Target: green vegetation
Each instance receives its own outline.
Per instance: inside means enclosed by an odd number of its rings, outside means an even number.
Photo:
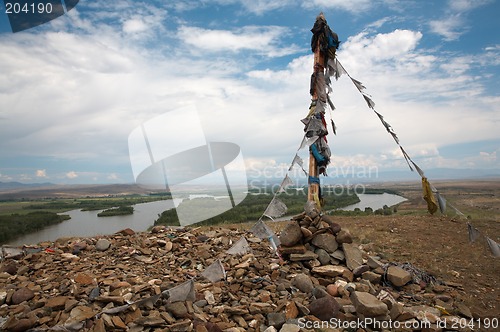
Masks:
[[[353,211],[337,210],[328,211],[328,214],[332,215],[343,216],[370,216],[375,214],[376,215],[392,215],[392,214],[397,212],[398,210],[398,205],[397,205],[390,207],[384,204],[383,208],[380,208],[374,211],[372,208],[368,207],[364,209],[364,211],[356,207]]]
[[[270,194],[261,194],[262,191],[253,190],[242,202],[232,209],[221,214],[198,223],[198,225],[208,225],[224,223],[240,223],[259,219],[269,204],[273,196]],[[291,190],[278,194],[277,197],[288,207],[287,215],[294,215],[303,212],[305,202],[307,201],[307,190],[301,191]],[[355,193],[350,194],[344,193],[340,194],[330,193],[326,192],[324,197],[325,203],[325,209],[335,209],[360,202],[358,197]],[[177,214],[175,209],[171,209],[163,212],[155,222],[154,225],[179,225]],[[210,198],[204,198],[207,207],[214,206],[214,199]],[[187,199],[180,204],[190,204]],[[197,204],[201,203],[198,198]]]
[[[113,196],[98,198],[89,198],[89,197],[70,199],[61,199],[55,198],[32,200],[9,200],[0,202],[0,215],[21,214],[26,214],[30,212],[43,210],[57,213],[77,209],[85,211],[101,210],[121,206],[128,206],[136,204],[145,203],[161,200],[171,199],[170,193],[155,193],[147,196],[141,195]]]
[[[401,193],[395,190],[389,189],[384,189],[368,188],[364,188],[363,192],[361,193],[366,194],[382,194],[386,193],[389,194],[402,196]]]
[[[119,207],[113,208],[105,210],[97,214],[98,217],[117,216],[120,215],[128,215],[133,214],[134,210],[135,209],[131,206],[121,206]]]
[[[22,235],[38,231],[48,226],[56,224],[68,219],[70,217],[66,215],[59,215],[52,212],[40,211],[38,212],[32,212],[22,215],[18,214],[4,215],[0,215],[0,244],[6,243]]]

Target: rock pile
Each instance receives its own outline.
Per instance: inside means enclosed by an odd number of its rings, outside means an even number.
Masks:
[[[340,332],[348,323],[351,330],[382,330],[373,325],[399,322],[397,331],[421,330],[424,325],[427,331],[441,331],[440,323],[463,317],[472,317],[470,311],[457,300],[456,285],[415,284],[411,273],[397,266],[387,266],[375,256],[369,255],[352,242],[352,236],[325,216],[303,215],[287,224],[280,235],[284,260],[279,259],[267,242],[238,229],[212,229],[154,227],[151,232],[137,233],[129,229],[112,235],[95,238],[66,238],[23,249],[22,254],[4,255],[0,267],[0,331],[229,331],[313,331],[319,327]],[[213,282],[203,277],[205,270],[218,261],[225,270],[225,279]],[[173,299],[174,291],[180,285],[190,286],[184,298]],[[243,251],[233,250],[233,244],[244,236],[248,242]]]

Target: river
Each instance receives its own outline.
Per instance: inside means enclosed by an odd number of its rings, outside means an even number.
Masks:
[[[363,211],[368,207],[372,208],[374,211],[378,209],[383,208],[384,205],[391,206],[398,204],[407,200],[407,199],[401,196],[387,193],[381,194],[357,194],[360,200],[358,203],[341,208],[341,210],[352,211],[357,208]]]
[[[171,209],[179,204],[180,200],[163,200],[146,203],[143,203],[134,205],[134,213],[130,215],[113,216],[105,217],[97,217],[97,214],[103,210],[88,211],[74,210],[61,213],[62,214],[68,215],[72,218],[62,222],[48,227],[35,233],[27,234],[16,239],[8,243],[8,245],[19,246],[25,244],[33,244],[45,241],[53,241],[62,237],[90,237],[98,235],[103,235],[115,233],[126,228],[130,228],[138,232],[147,230],[154,222],[163,211]]]
[[[134,205],[134,213],[130,215],[103,217],[97,217],[97,214],[103,210],[89,211],[73,210],[62,213],[68,215],[72,218],[55,225],[50,226],[38,232],[25,235],[6,244],[16,246],[20,246],[24,244],[35,244],[44,241],[53,241],[59,238],[66,237],[92,237],[98,235],[103,235],[112,234],[126,228],[130,228],[137,232],[145,231],[152,226],[154,222],[162,212],[173,208],[175,202],[175,208],[181,202],[180,198],[175,200],[165,200],[138,204]],[[361,202],[342,208],[342,210],[353,210],[356,208],[363,210],[367,207],[371,207],[374,210],[381,208],[385,205],[390,206],[400,203],[406,200],[404,197],[386,193],[381,194],[357,194]],[[290,219],[289,217],[283,217],[275,220],[277,221]]]

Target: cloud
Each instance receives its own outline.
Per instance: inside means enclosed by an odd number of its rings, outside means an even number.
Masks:
[[[70,179],[74,179],[78,177],[78,175],[75,171],[71,171],[69,172],[68,172],[65,174],[66,178]]]
[[[377,2],[372,0],[358,0],[354,1],[334,0],[313,0],[302,3],[305,8],[335,8],[335,9],[349,12],[354,13],[363,12],[376,5],[380,5],[380,1]]]
[[[443,16],[438,19],[429,21],[428,24],[431,32],[439,35],[443,37],[445,41],[454,41],[459,39],[464,34],[470,30],[469,23],[466,17],[469,12],[477,8],[493,3],[493,0],[448,0],[448,6]]]
[[[119,178],[119,177],[116,173],[112,173],[108,175],[107,178],[109,180],[118,180]]]
[[[37,170],[35,174],[37,178],[38,177],[41,178],[45,178],[47,177],[46,170],[44,169],[40,170]]]
[[[431,32],[435,33],[439,35],[443,36],[446,41],[452,41],[457,40],[460,36],[466,32],[467,28],[464,20],[462,16],[458,14],[456,14],[437,20],[429,21],[429,25]]]
[[[247,26],[232,30],[223,30],[209,29],[187,26],[181,26],[178,30],[177,37],[192,48],[201,50],[205,52],[224,52],[237,53],[243,51],[251,51],[271,57],[283,56],[298,52],[299,48],[294,45],[287,47],[282,47],[281,40],[287,33],[288,29],[284,27],[274,26]]]
[[[476,8],[493,3],[495,1],[493,0],[448,0],[448,4],[449,4],[451,10],[459,12],[464,12],[469,11]]]
[[[126,33],[130,34],[142,32],[146,31],[148,29],[148,25],[140,18],[134,18],[128,20],[124,22],[123,27],[123,31]]]

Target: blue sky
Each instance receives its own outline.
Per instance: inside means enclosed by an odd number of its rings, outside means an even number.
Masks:
[[[311,28],[318,13],[322,11],[342,42],[337,57],[352,77],[364,83],[377,109],[393,127],[406,151],[422,169],[442,168],[499,170],[500,116],[500,24],[497,17],[500,7],[499,0],[422,1],[418,0],[367,0],[255,1],[233,0],[121,1],[82,1],[70,12],[46,24],[18,33],[12,33],[3,6],[0,18],[0,181],[71,183],[134,183],[129,157],[128,136],[134,129],[155,116],[190,105],[196,106],[207,140],[232,142],[240,145],[249,177],[266,172],[280,175],[290,164],[302,139],[303,127],[300,121],[307,113],[310,101],[309,84],[313,61],[310,49]],[[377,168],[379,172],[408,169],[399,149],[346,75],[333,82],[332,99],[336,107],[333,116],[338,128],[336,136],[329,135],[333,173]],[[190,133],[174,133],[179,140]]]

